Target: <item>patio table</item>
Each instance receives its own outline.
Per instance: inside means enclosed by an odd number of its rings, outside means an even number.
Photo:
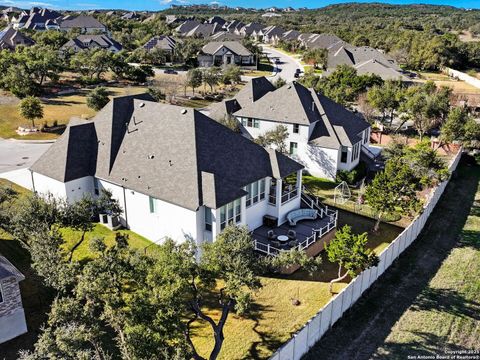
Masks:
[[[288,236],[284,235],[279,235],[278,237],[277,235],[277,240],[283,243],[287,242],[289,240]]]

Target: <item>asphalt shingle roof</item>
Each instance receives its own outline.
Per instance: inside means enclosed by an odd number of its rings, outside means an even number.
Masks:
[[[90,121],[71,124],[57,142],[31,167],[32,171],[63,181],[93,175],[135,191],[193,210],[202,205],[217,208],[243,195],[243,187],[266,176],[285,176],[304,167],[284,155],[267,150],[193,109],[188,109],[137,99],[131,96],[114,99]]]
[[[216,41],[214,42],[210,42],[203,46],[202,51],[205,54],[212,55],[216,53],[220,48],[224,47],[228,49],[233,53],[240,56],[249,56],[253,54],[238,41]]]

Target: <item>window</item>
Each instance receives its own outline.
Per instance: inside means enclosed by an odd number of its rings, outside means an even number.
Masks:
[[[347,163],[348,152],[348,148],[344,146],[342,146],[341,149],[341,162],[343,163]]]
[[[297,124],[293,124],[293,133],[294,133],[298,134],[299,132],[299,125]]]
[[[240,118],[240,120],[243,126],[247,127],[260,128],[260,120],[249,118]]]
[[[0,304],[4,302],[4,299],[2,286],[0,283]]]
[[[265,199],[265,179],[264,179],[257,181],[246,186],[244,189],[247,193],[246,198],[246,207],[248,207],[264,199]]]
[[[295,142],[290,142],[290,152],[289,150],[290,155],[295,155],[297,154],[298,144]]]
[[[204,209],[205,213],[205,230],[210,231],[212,231],[212,211],[209,207],[205,207]]]
[[[99,195],[99,184],[98,179],[94,177],[94,191],[95,195]]]
[[[228,224],[236,224],[241,222],[241,203],[240,198],[234,201],[225,205],[220,208],[220,227],[222,231]]]
[[[157,206],[156,199],[152,197],[149,197],[149,201],[150,213],[157,213]]]
[[[256,119],[254,119],[253,122],[253,127],[256,128],[260,128],[260,121]]]
[[[365,145],[368,141],[369,137],[369,129],[368,127],[365,131],[363,142]]]

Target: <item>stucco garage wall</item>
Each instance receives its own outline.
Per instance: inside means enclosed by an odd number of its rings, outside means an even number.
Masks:
[[[196,240],[199,236],[197,224],[197,212],[189,210],[161,200],[156,199],[157,213],[150,213],[150,209],[149,196],[129,189],[124,189],[120,186],[108,182],[103,180],[99,180],[100,188],[111,190],[113,198],[118,200],[123,210],[121,221],[123,225],[128,227],[133,231],[147,238],[152,241],[157,241],[166,236],[178,241],[184,241],[186,235],[191,237]]]

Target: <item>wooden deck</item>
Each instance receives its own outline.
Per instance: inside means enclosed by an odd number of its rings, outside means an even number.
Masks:
[[[271,242],[268,238],[267,233],[269,230],[273,230],[276,236],[283,235],[287,235],[288,230],[294,230],[296,233],[298,242],[301,243],[307,239],[307,238],[312,236],[314,229],[319,229],[325,226],[329,223],[330,219],[327,215],[326,217],[320,219],[310,220],[303,220],[298,222],[296,226],[290,226],[288,222],[286,222],[280,226],[272,228],[266,226],[262,226],[258,228],[253,231],[252,238],[263,244],[267,245],[269,244],[273,246]],[[287,244],[279,246],[280,249],[289,250],[290,246]]]

